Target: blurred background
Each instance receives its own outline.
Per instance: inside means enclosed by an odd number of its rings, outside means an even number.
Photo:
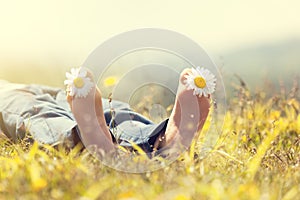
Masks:
[[[269,0],[261,1],[257,0],[247,1],[230,0],[224,1],[205,1],[193,0],[189,1],[159,0],[146,1],[142,0],[123,1],[119,0],[101,1],[48,0],[44,1],[33,0],[21,1],[12,0],[0,2],[0,79],[6,79],[10,81],[22,83],[38,83],[61,87],[65,78],[65,72],[72,67],[79,67],[91,52],[101,43],[114,35],[137,28],[150,27],[170,29],[186,35],[202,46],[212,58],[221,70],[226,84],[230,86],[231,82],[236,81],[235,74],[242,78],[251,88],[262,88],[267,84],[277,86],[282,81],[288,86],[300,71],[300,1],[296,0],[279,1],[275,0]]]

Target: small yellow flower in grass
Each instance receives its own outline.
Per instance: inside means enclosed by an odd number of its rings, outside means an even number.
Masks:
[[[27,166],[30,168],[28,168],[31,181],[32,190],[37,192],[43,189],[47,186],[47,181],[43,178],[41,176],[41,166],[35,161],[31,161],[33,162],[29,165]]]
[[[37,191],[36,192],[41,190],[45,188],[47,185],[47,183],[45,179],[40,178],[38,179],[33,182],[32,183],[32,187],[33,191]]]
[[[175,199],[176,200],[189,200],[190,198],[184,194],[180,194],[176,196]]]
[[[83,68],[79,67],[81,68],[73,68],[71,69],[71,73],[67,72],[66,74],[67,80],[64,81],[64,84],[67,85],[69,91],[69,95],[81,98],[79,97],[86,97],[94,85],[90,78],[88,77],[87,76],[87,70]]]
[[[245,144],[248,140],[247,137],[244,133],[244,135],[242,135],[242,140]]]
[[[275,121],[279,119],[281,114],[281,112],[276,110],[272,110],[270,113],[270,117],[269,115],[270,120]]]
[[[137,199],[135,197],[135,193],[131,191],[127,191],[127,192],[120,193],[118,196],[118,199],[126,200],[124,199],[128,200],[131,199],[129,200],[133,199]]]
[[[111,77],[107,77],[104,81],[104,85],[107,87],[115,85],[117,81],[117,78],[113,76],[109,76]]]
[[[216,79],[214,75],[208,70],[203,68],[197,67],[196,69],[192,68],[191,74],[185,75],[186,80],[185,78],[184,82],[185,86],[186,86],[188,90],[193,89],[193,94],[196,95],[208,97],[208,95],[212,94],[215,90],[216,84]]]

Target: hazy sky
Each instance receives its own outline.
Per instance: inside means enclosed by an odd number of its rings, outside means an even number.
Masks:
[[[249,1],[233,0],[188,1],[166,0],[134,0],[80,1],[70,0],[66,1],[56,0],[49,0],[45,1],[35,0],[18,1],[12,0],[6,1],[2,0],[0,4],[0,64],[8,62],[21,63],[32,62],[38,65],[48,64],[67,65],[80,65],[92,50],[105,40],[116,34],[137,28],[148,27],[165,28],[180,32],[188,36],[200,44],[210,52],[222,52],[232,48],[261,43],[267,43],[292,38],[300,37],[300,0],[293,0],[253,0]]]

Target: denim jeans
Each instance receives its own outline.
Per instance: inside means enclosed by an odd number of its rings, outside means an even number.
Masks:
[[[72,141],[74,130],[80,139],[80,133],[73,115],[66,100],[66,93],[62,89],[46,86],[33,84],[29,85],[11,83],[0,79],[0,128],[3,133],[14,142],[24,138],[27,131],[33,139],[41,143],[51,144],[55,145],[66,140]],[[103,98],[102,100],[105,119],[115,142],[122,146],[130,148],[132,142],[140,146],[146,151],[151,152],[157,137],[161,133],[166,129],[167,119],[158,124],[154,124],[153,122],[141,115],[131,110],[128,104],[120,101],[113,101],[109,104],[109,100]],[[112,107],[114,113],[112,116]]]

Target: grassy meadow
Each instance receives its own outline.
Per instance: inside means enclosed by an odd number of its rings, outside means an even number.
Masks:
[[[136,111],[156,123],[166,119],[172,111],[177,89],[179,75],[182,69],[196,65],[206,68],[216,75],[217,85],[211,104],[211,110],[202,131],[196,135],[189,148],[170,161],[165,154],[150,159],[136,144],[134,151],[129,152],[120,146],[113,156],[107,156],[120,171],[108,166],[80,144],[71,149],[68,142],[54,146],[34,142],[28,131],[22,139],[15,143],[10,140],[0,131],[0,200],[177,200],[300,200],[300,0],[275,1],[271,0],[234,1],[215,1],[133,0],[129,1],[115,0],[66,1],[42,0],[2,0],[0,4],[0,85],[3,79],[13,83],[46,85],[64,89],[67,70],[82,66],[91,69],[103,97],[126,102]],[[0,97],[0,123],[5,119],[2,110],[3,104]],[[143,173],[130,173],[125,171],[144,171],[145,167],[150,170]],[[10,112],[19,125],[24,122]],[[91,117],[83,113],[82,117],[87,121]],[[34,106],[34,110],[40,110],[39,106]],[[189,129],[193,124],[186,124]]]
[[[15,144],[4,138],[0,140],[0,199],[124,199],[172,199],[176,200],[195,199],[252,199],[289,200],[300,199],[300,107],[298,87],[295,81],[294,86],[288,89],[282,88],[276,92],[272,92],[271,98],[264,92],[249,91],[243,84],[238,84],[231,87],[235,94],[229,101],[224,125],[216,144],[205,157],[201,156],[201,145],[205,136],[205,130],[194,142],[190,149],[184,153],[173,163],[156,171],[139,174],[135,174],[120,172],[103,165],[100,161],[85,150],[81,151],[80,145],[70,150],[62,146],[54,147],[29,142],[25,140]]]

